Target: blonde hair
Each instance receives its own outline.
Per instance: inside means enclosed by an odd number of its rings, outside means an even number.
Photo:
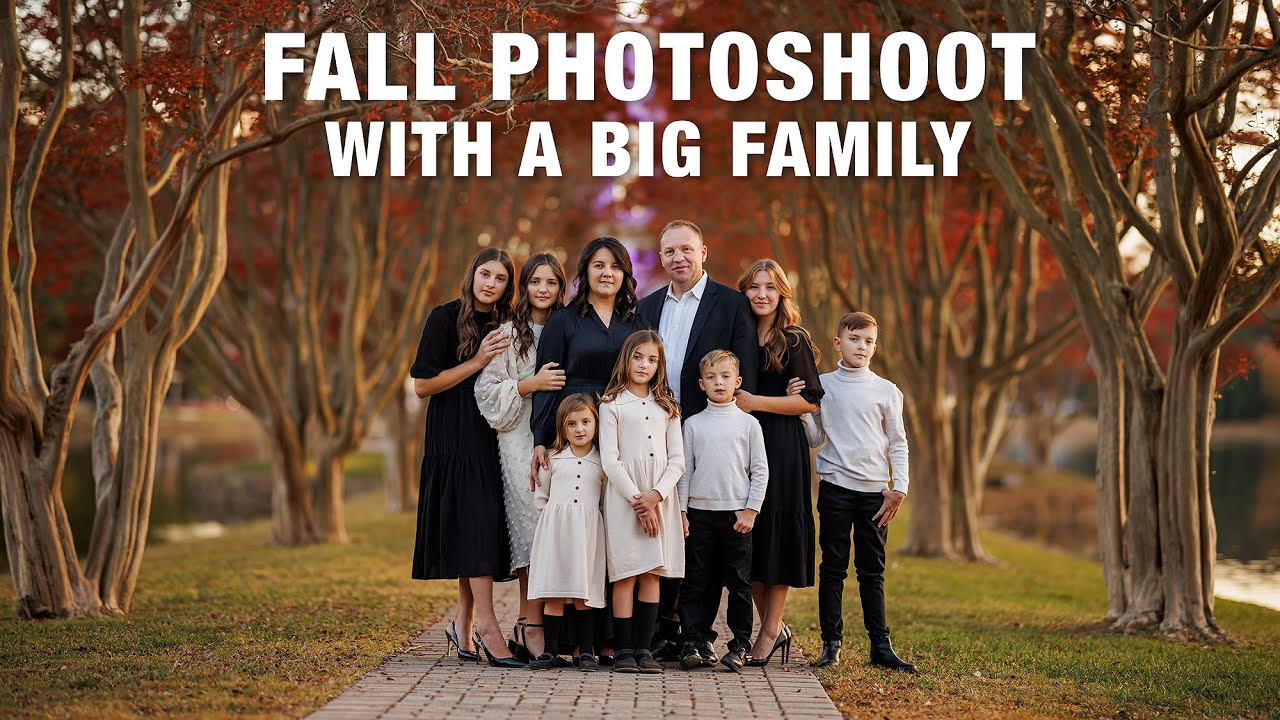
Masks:
[[[677,219],[667,223],[661,230],[658,235],[659,242],[668,230],[682,227],[689,229],[697,235],[700,241],[705,242],[703,233],[699,226],[691,221],[683,219]]]
[[[557,409],[556,418],[556,435],[549,451],[553,454],[564,449],[568,444],[568,435],[565,431],[565,426],[570,415],[581,410],[589,410],[598,427],[599,421],[598,412],[595,401],[588,393],[576,393],[567,396],[561,401]],[[592,440],[592,446],[597,445],[598,433]]]
[[[759,271],[766,272],[779,293],[779,301],[770,326],[766,331],[763,346],[767,368],[780,373],[783,369],[783,358],[789,345],[797,345],[801,340],[808,343],[816,362],[820,361],[821,354],[807,330],[800,326],[801,316],[797,305],[793,299],[794,293],[788,278],[778,263],[772,259],[765,258],[754,261],[738,278],[738,290],[745,293]],[[788,339],[788,334],[794,335],[794,339]]]
[[[667,382],[665,351],[660,335],[655,330],[645,329],[631,334],[624,343],[617,358],[607,389],[601,398],[601,402],[613,402],[621,392],[627,389],[629,382],[628,366],[631,355],[644,344],[653,343],[658,349],[658,367],[649,385],[655,400],[668,414],[672,418],[679,418],[680,408]]]
[[[699,374],[705,373],[707,369],[719,363],[727,360],[732,362],[736,372],[740,373],[740,362],[736,355],[730,351],[721,349],[716,349],[705,354],[701,359],[699,363]]]

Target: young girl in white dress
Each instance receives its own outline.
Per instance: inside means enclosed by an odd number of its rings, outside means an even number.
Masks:
[[[504,488],[504,500],[511,550],[511,565],[520,582],[519,616],[508,645],[514,656],[526,662],[542,653],[542,604],[528,601],[528,568],[537,516],[529,475],[534,445],[530,422],[533,392],[554,391],[563,388],[565,373],[553,362],[536,369],[537,346],[542,328],[550,314],[564,305],[566,282],[564,271],[556,257],[549,253],[537,253],[526,260],[519,273],[518,298],[511,320],[500,327],[512,342],[502,353],[492,358],[477,379],[474,392],[479,411],[497,433]]]
[[[683,578],[685,570],[684,535],[676,486],[684,471],[683,442],[679,406],[667,384],[665,356],[659,333],[644,329],[627,337],[600,405],[600,453],[608,483],[604,504],[615,640],[618,648],[614,668],[619,673],[662,673],[662,666],[653,659],[649,649],[658,613],[659,577]]]
[[[549,468],[540,468],[535,503],[540,514],[534,535],[529,576],[529,598],[542,600],[545,651],[529,663],[529,669],[536,670],[570,666],[569,662],[557,654],[564,628],[564,603],[574,603],[574,639],[580,648],[579,667],[585,671],[597,671],[599,666],[593,652],[597,609],[605,606],[606,549],[604,520],[600,508],[605,476],[595,444],[598,416],[593,397],[579,393],[567,397],[557,406],[556,439],[549,452]]]

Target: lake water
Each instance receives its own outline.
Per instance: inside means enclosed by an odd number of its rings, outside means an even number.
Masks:
[[[147,543],[220,535],[222,527],[269,516],[271,507],[271,471],[267,451],[252,419],[242,411],[229,423],[221,413],[217,422],[208,422],[209,413],[202,412],[197,421],[194,416],[162,425]],[[90,449],[81,441],[70,450],[63,479],[63,497],[78,553],[83,557],[87,552],[96,508]],[[348,496],[382,489],[380,463],[364,463],[357,472],[348,472],[345,489]],[[3,551],[3,538],[0,534],[0,571],[7,571],[7,556]]]
[[[1280,610],[1280,437],[1273,442],[1249,441],[1223,441],[1212,444],[1210,459],[1212,476],[1210,490],[1218,534],[1218,561],[1215,576],[1215,594],[1220,597],[1254,603]],[[1064,469],[1092,476],[1095,470],[1096,447],[1086,447],[1054,455],[1054,463]]]

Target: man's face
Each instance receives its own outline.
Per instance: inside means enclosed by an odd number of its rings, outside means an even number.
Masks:
[[[702,275],[704,262],[707,256],[707,248],[696,232],[686,226],[677,226],[667,230],[660,238],[660,250],[661,262],[671,281],[682,285],[697,281]]]

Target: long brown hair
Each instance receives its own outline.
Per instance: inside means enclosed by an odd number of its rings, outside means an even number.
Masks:
[[[461,361],[469,360],[476,352],[482,337],[494,328],[510,319],[514,289],[514,284],[510,281],[515,275],[512,261],[507,251],[494,247],[483,249],[476,253],[462,282],[460,291],[461,309],[457,324],[459,343],[457,358]],[[482,328],[476,328],[473,319],[475,312],[474,282],[476,273],[480,266],[495,260],[500,262],[507,271],[508,283],[503,293],[494,304],[491,322]]]
[[[624,343],[617,358],[607,389],[601,398],[601,402],[610,402],[616,400],[620,393],[629,387],[629,358],[641,346],[650,342],[658,347],[658,367],[649,385],[656,402],[673,418],[678,418],[680,414],[680,407],[668,385],[667,378],[665,351],[660,335],[654,330],[644,329],[631,334]]]
[[[594,398],[586,393],[576,393],[567,396],[561,401],[557,409],[556,418],[556,436],[550,448],[550,454],[558,453],[568,445],[568,435],[565,429],[568,417],[573,413],[585,409],[590,411],[597,426],[597,432],[592,441],[593,446],[597,445],[599,418],[597,407]]]
[[[767,367],[774,372],[783,371],[783,361],[788,345],[797,346],[800,341],[807,342],[815,358],[815,364],[820,358],[820,353],[807,330],[800,326],[801,316],[797,305],[793,299],[794,293],[788,278],[777,262],[772,259],[765,258],[755,261],[740,275],[737,283],[739,292],[745,292],[758,272],[763,271],[768,273],[779,294],[779,301],[770,326],[766,330],[764,346]],[[789,341],[788,334],[795,337]]]
[[[528,286],[535,271],[540,267],[549,266],[559,284],[559,293],[549,311],[554,311],[564,306],[567,282],[564,270],[557,258],[552,253],[542,252],[529,257],[522,266],[520,273],[517,300],[512,318],[513,330],[513,340],[520,358],[525,359],[534,344],[534,335],[532,327],[532,319],[533,307],[528,298]]]
[[[617,239],[609,236],[602,236],[594,239],[585,246],[580,254],[577,269],[575,294],[568,304],[575,308],[580,317],[586,317],[590,306],[590,289],[588,272],[592,256],[602,248],[609,250],[623,270],[624,276],[614,300],[615,311],[625,321],[631,321],[634,317],[634,311],[638,301],[633,266],[626,247]]]

